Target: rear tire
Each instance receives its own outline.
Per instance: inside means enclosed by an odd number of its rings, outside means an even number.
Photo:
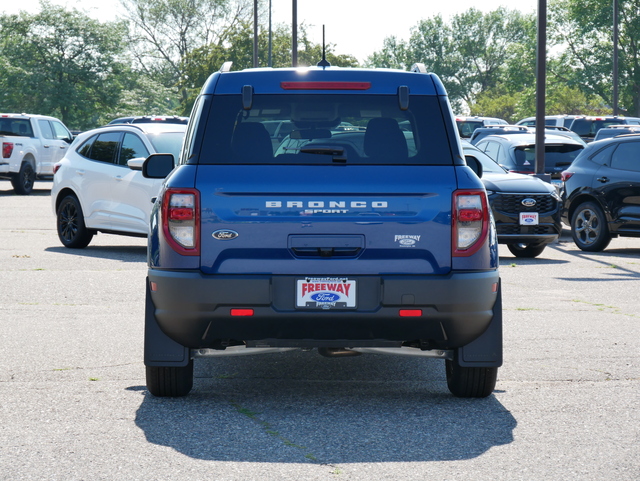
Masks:
[[[193,386],[193,360],[190,360],[186,367],[166,367],[146,366],[146,378],[147,388],[151,394],[157,397],[179,397],[186,396],[191,390]]]
[[[94,233],[86,228],[82,209],[77,198],[71,195],[64,198],[60,204],[57,211],[57,230],[60,241],[65,247],[72,248],[85,248],[90,242]]]
[[[517,257],[528,258],[534,258],[540,255],[544,250],[547,244],[508,244],[507,246],[511,253]]]
[[[608,229],[607,220],[603,211],[597,203],[589,201],[579,205],[575,211],[571,219],[571,230],[573,239],[575,243],[581,250],[591,252],[599,252],[604,250],[609,244],[611,240],[611,236]]]
[[[483,398],[489,396],[493,391],[496,384],[498,367],[464,367],[460,366],[454,361],[446,360],[445,363],[447,383],[449,389],[452,394],[457,397],[468,398]]]
[[[19,195],[28,195],[32,192],[35,181],[36,174],[30,162],[22,162],[19,172],[11,177],[11,182],[15,193]]]

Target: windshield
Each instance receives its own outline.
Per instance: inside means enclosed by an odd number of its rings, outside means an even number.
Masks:
[[[465,155],[473,156],[482,164],[482,168],[484,173],[497,173],[504,174],[508,172],[502,167],[498,164],[489,156],[485,153],[477,149],[473,148],[466,148],[465,146],[464,151]]]
[[[208,154],[197,159],[201,164],[318,164],[322,163],[369,164],[453,165],[453,158],[439,99],[431,96],[411,96],[408,110],[401,109],[396,95],[332,94],[298,94],[266,95],[253,95],[251,109],[243,109],[242,97],[234,95],[213,95],[200,151]],[[198,152],[189,152],[188,158],[192,158]]]
[[[170,153],[174,155],[174,159],[178,159],[179,157],[183,139],[185,134],[184,132],[163,132],[159,133],[146,134],[153,145],[157,153]]]

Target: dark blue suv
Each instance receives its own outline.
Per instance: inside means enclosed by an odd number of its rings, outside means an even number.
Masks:
[[[157,396],[185,396],[193,386],[193,358],[226,352],[290,348],[314,349],[326,356],[349,356],[368,351],[415,354],[445,359],[448,387],[455,396],[486,397],[493,391],[502,357],[502,310],[496,233],[482,182],[466,164],[445,90],[438,78],[417,64],[412,71],[324,68],[231,70],[226,66],[207,80],[194,106],[177,168],[173,169],[172,155],[156,154],[145,160],[143,175],[156,179],[169,174],[152,211],[149,237],[145,332],[145,358],[148,391]],[[290,139],[305,139],[295,150],[278,149],[266,128],[276,122],[291,122]],[[342,126],[352,126],[347,137]]]

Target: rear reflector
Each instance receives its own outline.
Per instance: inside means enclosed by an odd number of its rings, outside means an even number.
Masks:
[[[292,82],[281,82],[281,88],[285,90],[368,90],[371,86],[371,82],[348,82],[344,81],[340,82],[305,81],[294,81]]]
[[[230,310],[231,317],[232,316],[253,316],[254,314],[254,310],[252,309],[245,309],[235,308]]]
[[[399,312],[400,317],[418,317],[422,316],[422,310],[420,309],[400,309]]]

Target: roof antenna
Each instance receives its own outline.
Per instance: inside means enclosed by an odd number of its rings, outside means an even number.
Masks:
[[[323,25],[322,28],[322,34],[323,38],[322,43],[322,60],[316,65],[323,68],[330,67],[331,65],[326,59],[326,54],[325,33],[325,25]]]

